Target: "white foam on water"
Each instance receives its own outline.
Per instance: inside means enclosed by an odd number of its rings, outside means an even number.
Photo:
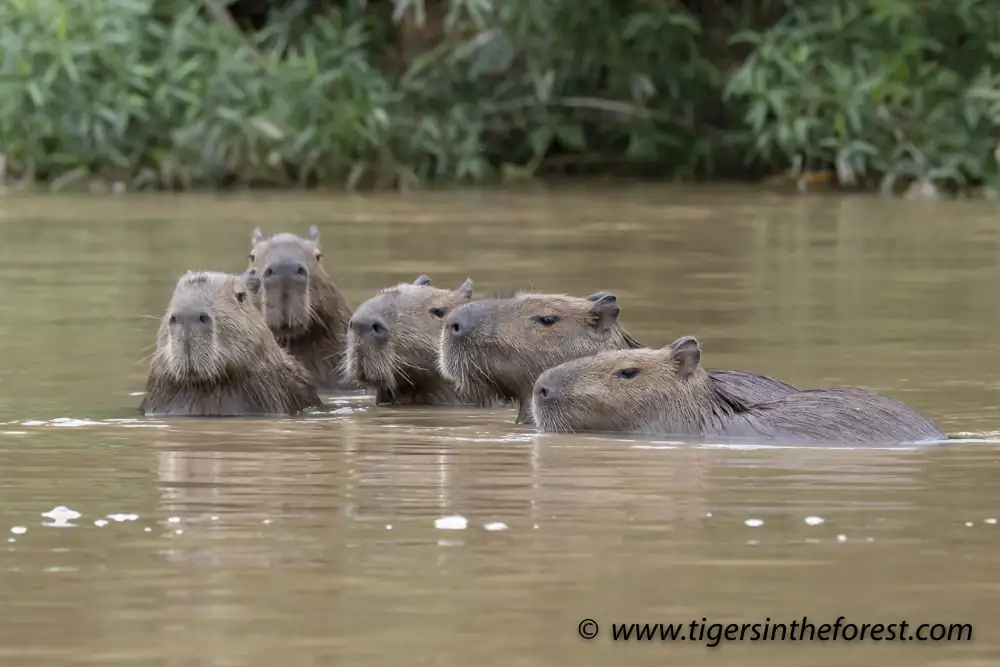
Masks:
[[[100,422],[82,419],[66,418],[62,417],[53,419],[49,424],[53,426],[64,427],[75,427],[96,425],[100,425]]]
[[[466,529],[468,522],[465,517],[458,515],[452,515],[439,518],[435,520],[435,527],[444,530],[462,530]]]
[[[74,519],[80,518],[83,514],[64,506],[56,506],[51,510],[42,513],[42,516],[53,520],[63,522]]]

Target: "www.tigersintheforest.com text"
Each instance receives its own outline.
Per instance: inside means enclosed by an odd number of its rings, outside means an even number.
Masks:
[[[609,635],[613,641],[699,642],[710,648],[718,647],[723,641],[732,642],[752,641],[827,642],[831,641],[844,642],[928,642],[971,641],[973,637],[972,625],[968,623],[915,623],[905,620],[889,623],[849,623],[843,615],[831,623],[818,623],[810,621],[807,617],[789,622],[773,622],[770,617],[758,623],[728,623],[710,622],[705,618],[684,623],[611,623]],[[587,617],[578,624],[578,636],[588,640],[597,638],[601,628],[596,620]]]

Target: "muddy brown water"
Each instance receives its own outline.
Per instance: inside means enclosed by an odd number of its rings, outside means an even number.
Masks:
[[[361,197],[7,197],[0,200],[0,602],[0,665],[318,666],[331,665],[539,666],[631,664],[980,666],[1000,661],[1000,492],[1000,206],[994,203],[907,203],[864,198],[784,197],[726,189],[592,188],[573,191]],[[327,413],[298,420],[157,420],[137,416],[147,351],[176,276],[190,268],[243,269],[252,229],[305,231],[310,223],[321,227],[327,265],[354,306],[383,286],[428,273],[436,284],[454,286],[470,275],[480,295],[526,288],[583,295],[606,289],[619,294],[623,321],[642,341],[659,346],[685,333],[701,338],[707,365],[764,372],[801,386],[860,384],[898,396],[940,423],[957,440],[944,445],[869,449],[746,447],[592,435],[542,436],[501,410],[379,409],[360,398],[332,400]],[[613,641],[612,626],[619,623],[787,623],[805,616],[813,623],[911,623],[971,623],[974,641],[721,641]],[[598,637],[582,640],[577,627],[587,617],[598,622]]]

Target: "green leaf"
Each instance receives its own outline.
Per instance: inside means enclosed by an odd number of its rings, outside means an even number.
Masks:
[[[538,126],[529,134],[529,140],[533,153],[536,158],[541,158],[547,153],[552,141],[554,135],[552,129],[546,126]]]
[[[586,148],[586,143],[584,134],[581,126],[577,125],[561,125],[556,128],[556,134],[561,142],[567,146],[578,150],[582,150]]]

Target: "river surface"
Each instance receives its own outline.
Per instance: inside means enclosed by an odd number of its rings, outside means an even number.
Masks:
[[[228,667],[323,666],[558,667],[565,665],[807,665],[986,666],[1000,659],[1000,205],[989,202],[914,203],[867,198],[787,197],[738,190],[596,187],[574,191],[349,197],[0,197],[0,665]],[[758,448],[591,435],[545,436],[513,423],[513,411],[374,408],[365,397],[332,398],[327,412],[299,420],[148,420],[137,413],[156,327],[177,277],[188,269],[243,270],[253,228],[304,233],[311,223],[320,227],[327,267],[354,306],[380,288],[427,273],[438,286],[455,286],[471,276],[479,296],[528,289],[585,295],[604,289],[619,295],[623,322],[638,339],[658,347],[685,333],[699,336],[706,366],[760,371],[800,386],[859,385],[890,393],[934,419],[957,440],[943,445],[885,448]],[[612,641],[613,623],[789,623],[805,616],[813,623],[875,624],[970,623],[974,641],[721,641]],[[596,620],[598,637],[581,639],[580,621]]]

